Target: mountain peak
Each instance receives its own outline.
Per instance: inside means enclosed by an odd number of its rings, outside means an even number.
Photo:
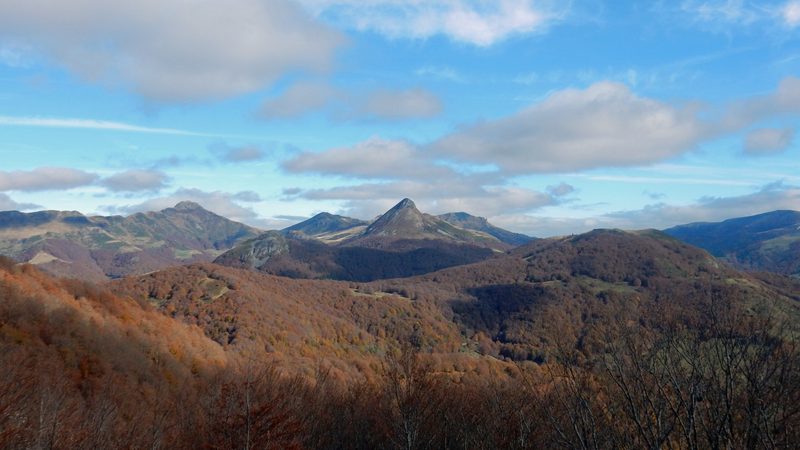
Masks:
[[[417,209],[415,204],[412,200],[408,198],[405,198],[402,200],[389,211],[409,208],[407,209]]]
[[[423,215],[417,208],[412,200],[405,198],[400,202],[373,222],[367,229],[365,234],[373,234],[391,236],[402,235],[421,231],[425,225],[425,221]]]
[[[173,209],[181,211],[189,211],[201,209],[205,209],[201,205],[195,202],[189,201],[181,201],[174,206]]]

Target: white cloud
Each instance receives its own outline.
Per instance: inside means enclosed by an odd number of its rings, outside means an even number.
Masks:
[[[540,32],[565,15],[565,11],[550,7],[550,2],[525,0],[308,0],[300,0],[311,11],[332,22],[363,31],[374,31],[390,38],[426,39],[441,34],[454,41],[483,47],[489,46],[513,36]]]
[[[232,195],[232,199],[244,202],[248,202],[253,203],[263,201],[260,195],[254,191],[241,191]]]
[[[464,83],[467,81],[466,77],[454,69],[446,66],[424,66],[415,70],[414,74],[420,77],[442,80],[459,83]]]
[[[800,78],[786,77],[774,93],[743,99],[730,104],[701,110],[695,106],[683,107],[636,95],[626,85],[610,82],[600,82],[583,89],[568,89],[557,92],[514,115],[465,127],[430,144],[424,148],[440,157],[457,161],[497,165],[504,174],[571,172],[602,167],[642,166],[669,159],[692,150],[702,143],[749,127],[767,119],[800,114]]]
[[[430,146],[430,150],[445,157],[479,163],[496,164],[506,173],[565,172],[605,166],[634,166],[652,163],[673,157],[690,149],[708,133],[706,126],[697,119],[694,111],[636,95],[623,84],[601,81],[583,90],[569,89],[554,93],[546,99],[512,116],[493,121],[481,122],[444,137]]]
[[[768,118],[786,116],[795,116],[800,114],[800,78],[790,76],[782,80],[774,93],[752,97],[737,101],[727,106],[723,116],[717,125],[719,132],[726,132],[735,131]]]
[[[338,175],[363,178],[379,178],[386,179],[409,178],[433,178],[452,177],[456,174],[450,169],[432,164],[418,148],[407,141],[387,140],[375,137],[351,147],[335,148],[320,153],[310,152],[302,152],[284,163],[283,167],[289,171],[297,173],[308,172],[331,175]]]
[[[161,171],[155,170],[148,170],[132,169],[112,175],[101,180],[100,184],[114,192],[158,191],[166,187],[169,177]]]
[[[117,122],[91,119],[61,118],[31,117],[22,117],[0,116],[0,126],[21,126],[30,127],[63,128],[101,130],[142,133],[205,136],[205,134],[192,132],[178,129],[146,127]]]
[[[252,145],[236,147],[230,146],[224,143],[218,143],[210,146],[210,151],[216,155],[221,161],[234,163],[255,161],[263,159],[266,155],[262,149],[256,146]]]
[[[747,27],[759,25],[773,27],[777,24],[792,28],[800,25],[800,0],[790,0],[784,3],[773,1],[768,2],[749,0],[684,0],[680,5],[680,11],[689,16],[690,20],[712,31],[726,33],[730,33],[732,25],[739,27]],[[657,9],[661,9],[660,5]]]
[[[2,64],[12,68],[27,68],[31,66],[32,62],[27,54],[31,51],[23,45],[13,42],[4,42],[0,41],[0,64]]]
[[[442,104],[438,97],[426,90],[419,88],[399,90],[380,89],[364,92],[340,89],[322,82],[301,82],[291,86],[278,96],[268,99],[263,103],[260,112],[263,117],[269,119],[283,119],[296,118],[315,112],[324,111],[337,120],[376,120],[399,121],[434,117],[442,111]]]
[[[130,85],[143,96],[156,101],[190,101],[225,97],[261,89],[289,71],[300,70],[320,71],[329,68],[334,51],[344,41],[342,36],[312,19],[300,6],[289,0],[194,1],[178,0],[86,0],[68,1],[34,0],[3,0],[0,4],[0,25],[4,38],[31,46],[46,58],[50,58],[87,80]]]
[[[800,25],[800,1],[790,1],[785,4],[781,10],[781,14],[786,25],[793,27]]]
[[[438,115],[443,109],[441,102],[438,97],[423,89],[418,88],[401,91],[379,90],[372,92],[363,99],[361,103],[357,105],[354,112],[355,116],[369,119],[402,120],[433,117]]]
[[[458,211],[466,211],[483,216],[491,216],[503,213],[525,212],[557,203],[556,199],[551,195],[519,187],[487,185],[465,177],[458,179],[433,179],[425,181],[404,180],[384,183],[369,183],[325,189],[316,189],[295,191],[291,198],[299,197],[310,200],[345,200],[345,207],[340,213],[362,218],[370,218],[382,213],[405,197],[412,198],[421,210],[435,214]]]
[[[300,117],[311,112],[322,109],[328,105],[340,95],[336,89],[326,83],[318,82],[300,82],[291,86],[279,96],[266,100],[263,105],[260,111],[264,118],[273,119],[284,119]]]
[[[0,191],[40,191],[70,189],[78,187],[90,185],[97,180],[98,176],[95,174],[75,169],[59,167],[42,167],[27,171],[0,171]]]
[[[25,203],[19,203],[15,201],[7,195],[3,193],[0,193],[0,211],[21,211],[39,209],[43,207],[37,204]]]
[[[790,128],[781,129],[779,128],[762,128],[751,131],[745,138],[744,151],[748,154],[754,155],[773,154],[786,150],[791,144],[795,134],[795,130]]]
[[[761,14],[760,8],[754,7],[744,0],[687,0],[681,3],[681,9],[685,12],[691,14],[695,20],[703,22],[724,22],[731,23],[748,24],[757,20]]]
[[[335,148],[320,152],[301,152],[283,163],[283,169],[295,173],[312,173],[371,181],[364,184],[295,191],[286,195],[314,200],[344,200],[351,211],[371,212],[402,197],[410,197],[421,202],[475,205],[481,215],[490,216],[510,211],[527,212],[545,205],[561,202],[574,188],[565,184],[548,187],[546,193],[516,191],[509,187],[515,177],[540,173],[572,173],[606,167],[646,166],[670,159],[690,151],[707,141],[740,132],[766,120],[800,112],[800,79],[786,78],[774,93],[744,99],[718,107],[677,106],[637,95],[624,85],[610,82],[597,83],[586,88],[559,91],[511,116],[463,127],[427,145],[375,137],[349,147]],[[700,173],[693,175],[648,177],[584,175],[589,179],[634,182],[753,186],[753,180],[713,177]],[[525,198],[519,202],[511,202],[511,198]]]

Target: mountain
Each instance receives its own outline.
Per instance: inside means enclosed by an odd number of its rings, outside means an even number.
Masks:
[[[385,248],[393,248],[397,242],[403,242],[407,246],[409,241],[440,241],[481,246],[498,250],[506,250],[509,246],[496,238],[482,231],[476,230],[470,230],[453,225],[437,217],[420,212],[412,200],[405,198],[396,205],[367,226],[363,233],[344,243],[348,245],[357,245],[366,247]]]
[[[285,232],[299,232],[311,236],[341,231],[368,224],[368,222],[356,219],[338,215],[334,215],[326,212],[322,212],[304,221],[284,229]]]
[[[446,306],[446,315],[458,323],[471,348],[486,354],[518,360],[542,361],[555,341],[582,349],[584,354],[602,353],[606,330],[596,329],[596,323],[607,320],[636,323],[655,329],[672,319],[684,324],[695,324],[713,308],[730,307],[788,318],[790,323],[800,324],[800,283],[781,277],[770,279],[739,271],[719,262],[707,252],[657,231],[627,232],[616,230],[596,230],[576,236],[535,240],[505,255],[469,265],[454,267],[404,280],[375,281],[366,288],[380,291],[401,292],[408,296]]]
[[[463,264],[407,278],[381,279],[346,286],[365,295],[395,293],[412,300],[414,306],[448,319],[447,327],[455,326],[464,337],[465,350],[494,357],[544,362],[552,344],[552,333],[589,353],[602,351],[603,338],[594,324],[599,320],[628,320],[656,328],[669,318],[680,317],[682,322],[694,323],[707,312],[703,308],[719,307],[718,302],[742,308],[800,321],[800,283],[781,277],[767,278],[735,270],[703,250],[655,230],[628,232],[617,230],[596,230],[582,235],[535,240],[510,252],[469,264]],[[243,257],[241,267],[259,263],[269,272],[276,273],[270,263],[293,251],[291,240],[274,233],[273,238],[286,240],[263,245],[264,253],[278,255],[266,260],[256,251]],[[336,253],[330,253],[323,262],[305,263],[304,268],[338,264]],[[360,266],[377,267],[385,254],[373,260],[359,262]],[[333,247],[310,242],[333,252],[348,247]],[[421,325],[439,329],[445,324],[427,325],[422,320]],[[337,284],[319,284],[319,289],[326,289]],[[184,286],[180,292],[194,291],[191,286]],[[160,298],[178,298],[164,292]],[[309,289],[319,281],[310,280]],[[172,276],[176,279],[191,279],[184,276]],[[247,277],[267,276],[255,274]]]
[[[522,234],[514,233],[492,225],[484,217],[478,217],[462,212],[431,216],[420,212],[412,200],[406,198],[372,222],[326,213],[321,213],[307,220],[284,229],[284,233],[303,238],[313,238],[331,244],[338,244],[350,242],[369,243],[380,245],[395,240],[446,240],[492,247],[504,250],[511,246],[515,246],[529,242],[532,238]]]
[[[737,267],[748,270],[761,270],[775,272],[796,277],[800,276],[800,211],[780,210],[752,216],[732,219],[714,223],[695,223],[678,226],[665,230],[666,233],[688,243],[705,249],[715,256]]]
[[[433,272],[444,268],[481,261],[507,250],[510,246],[481,230],[470,230],[456,226],[436,217],[420,212],[411,200],[404,199],[370,224],[355,219],[323,213],[280,232],[268,232],[244,242],[218,257],[215,262],[229,267],[248,268],[271,274],[297,278],[367,281],[392,278],[403,278]]]
[[[172,265],[197,261],[209,261],[241,241],[259,235],[259,230],[214,214],[191,202],[183,202],[158,212],[137,213],[129,216],[87,217],[77,212],[45,211],[26,214],[14,211],[0,213],[0,253],[22,262],[29,262],[58,275],[93,280],[99,280],[149,272]]]
[[[271,231],[246,241],[216,258],[214,262],[224,266],[253,269],[266,273],[294,278],[344,280],[355,281],[369,281],[380,279],[408,277],[431,272],[445,268],[475,262],[493,256],[494,252],[488,248],[436,240],[406,240],[394,241],[391,249],[360,246],[356,244],[340,246],[329,245],[320,241],[300,238],[275,231]]]
[[[494,237],[507,244],[514,246],[518,246],[529,242],[535,238],[522,234],[516,233],[497,227],[489,223],[487,219],[483,217],[473,216],[464,212],[457,212],[453,213],[447,213],[436,217],[458,227],[469,230],[482,232]]]
[[[369,223],[358,219],[323,212],[318,214],[311,218],[282,230],[284,233],[304,237],[315,238],[327,243],[336,243],[348,238],[363,231]]]

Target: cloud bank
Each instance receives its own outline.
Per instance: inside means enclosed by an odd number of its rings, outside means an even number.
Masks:
[[[135,169],[117,173],[105,178],[99,183],[113,192],[129,192],[152,191],[157,191],[166,187],[169,177],[163,172],[156,170],[146,170]]]
[[[539,208],[565,202],[575,188],[565,183],[545,187],[542,192],[515,186],[514,179],[539,174],[569,174],[597,168],[639,167],[663,162],[692,151],[707,142],[751,130],[744,140],[745,151],[751,154],[762,154],[784,150],[790,145],[794,134],[792,129],[752,128],[761,122],[800,114],[800,80],[791,77],[783,80],[774,92],[719,105],[701,105],[698,101],[676,105],[637,95],[623,84],[611,82],[596,83],[584,89],[564,89],[509,116],[464,126],[427,144],[417,144],[403,140],[374,137],[348,147],[338,147],[319,152],[303,151],[282,162],[283,169],[291,173],[306,173],[363,181],[326,189],[298,189],[286,197],[314,200],[339,200],[345,202],[345,211],[367,217],[399,198],[411,197],[431,210],[442,212],[459,207],[487,216],[534,211]]]
[[[753,155],[772,154],[781,152],[787,149],[791,144],[795,134],[795,130],[790,128],[762,128],[751,131],[746,135],[744,149],[745,153]]]
[[[3,0],[0,4],[0,28],[3,38],[22,43],[45,58],[52,59],[86,80],[107,83],[129,85],[146,98],[162,102],[207,100],[251,92],[262,88],[289,71],[323,71],[329,69],[334,51],[345,41],[341,35],[311,18],[299,5],[289,0],[194,1],[170,0],[109,1],[105,0],[52,1],[48,0]]]
[[[99,177],[95,174],[76,169],[57,167],[42,167],[31,170],[25,171],[20,170],[16,171],[0,171],[0,191],[22,191],[27,192],[71,189],[89,185],[96,181]]]

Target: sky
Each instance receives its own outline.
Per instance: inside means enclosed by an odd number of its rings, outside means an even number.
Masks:
[[[182,200],[195,201],[215,213],[265,229],[282,228],[324,211],[370,220],[407,196],[429,214],[462,211],[486,217],[497,226],[539,237],[585,232],[595,228],[661,228],[697,221],[715,221],[781,209],[800,209],[800,0],[758,1],[323,0],[0,0],[0,210],[74,210],[93,215],[128,214],[170,207]]]

